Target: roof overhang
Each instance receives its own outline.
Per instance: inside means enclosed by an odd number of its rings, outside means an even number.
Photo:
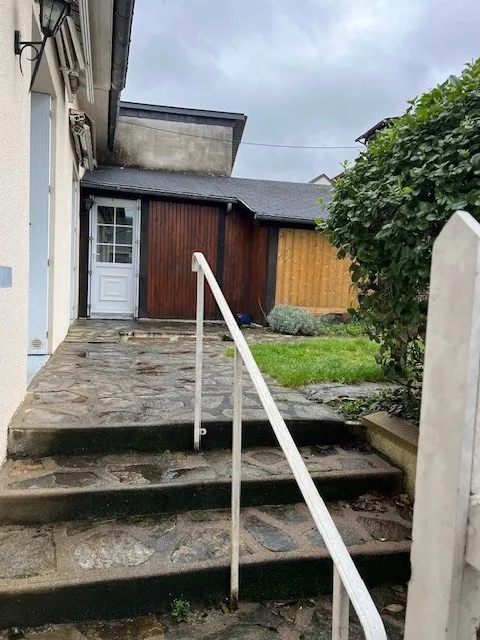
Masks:
[[[134,191],[135,195],[163,198],[169,198],[183,200],[191,200],[209,202],[223,204],[221,203],[241,204],[251,211],[251,209],[237,198],[224,196],[210,196],[193,192],[187,193],[180,193],[169,190],[162,190],[157,188],[151,189],[144,187],[136,187]],[[112,184],[105,184],[99,185],[94,182],[90,182],[85,177],[82,181],[82,188],[94,191],[104,191],[120,193],[132,193],[132,189],[131,185]]]

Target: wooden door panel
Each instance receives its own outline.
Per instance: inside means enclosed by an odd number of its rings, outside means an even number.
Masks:
[[[221,213],[220,207],[157,201],[151,201],[149,207],[148,243],[147,296],[147,316],[153,318],[194,319],[196,310],[196,275],[191,270],[191,258],[195,251],[203,251],[215,274],[217,265],[218,223]],[[216,305],[210,292],[206,286],[205,309],[205,318],[215,319]]]

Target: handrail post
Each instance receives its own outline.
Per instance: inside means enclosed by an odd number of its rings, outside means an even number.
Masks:
[[[244,365],[266,413],[278,442],[282,449],[317,528],[321,534],[335,566],[334,581],[333,634],[335,640],[348,640],[348,621],[350,600],[357,614],[367,640],[387,640],[383,621],[360,575],[314,482],[259,369],[210,267],[203,254],[197,251],[192,258],[192,271],[203,273],[196,282],[201,307],[197,307],[197,370],[195,420],[198,431],[198,445],[201,435],[205,435],[205,429],[200,427],[203,323],[204,287],[204,277],[222,314],[235,345],[234,411],[233,415],[232,472],[231,589],[231,608],[236,609],[238,605],[239,580],[241,456],[242,400],[242,369]]]
[[[241,480],[242,426],[242,378],[243,362],[235,344],[234,351],[234,379],[233,412],[232,447],[232,485],[231,508],[231,571],[230,594],[230,606],[231,610],[238,610],[239,583],[239,557],[240,535],[240,504]]]
[[[333,588],[332,611],[332,640],[348,640],[349,634],[349,612],[350,602],[348,594],[343,584],[341,577],[335,564],[333,566]]]
[[[204,323],[204,274],[200,265],[197,265],[197,298],[196,321],[196,366],[195,389],[194,435],[194,451],[200,451],[201,424],[202,388],[203,358],[203,345]]]

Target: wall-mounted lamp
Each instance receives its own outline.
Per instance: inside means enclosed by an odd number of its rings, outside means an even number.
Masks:
[[[47,38],[55,36],[60,28],[65,19],[70,13],[72,0],[39,0],[40,10],[40,25],[44,38],[42,42],[28,41],[21,41],[21,36],[20,31],[16,30],[14,36],[14,46],[15,54],[20,56],[20,69],[23,51],[27,48],[32,48],[35,52],[32,58],[29,58],[30,61],[36,61],[35,69],[32,75],[31,88],[33,84],[41,59]]]

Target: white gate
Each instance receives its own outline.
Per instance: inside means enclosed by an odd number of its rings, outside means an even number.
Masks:
[[[49,95],[37,93],[31,93],[31,100],[30,189],[29,277],[28,336],[28,353],[32,355],[48,354],[48,316],[50,208],[51,122],[51,99]]]
[[[480,361],[480,225],[466,212],[457,212],[450,219],[435,242],[433,254],[429,301],[424,379],[419,440],[412,550],[412,578],[409,586],[405,640],[474,640],[480,616],[480,426],[479,403]]]

